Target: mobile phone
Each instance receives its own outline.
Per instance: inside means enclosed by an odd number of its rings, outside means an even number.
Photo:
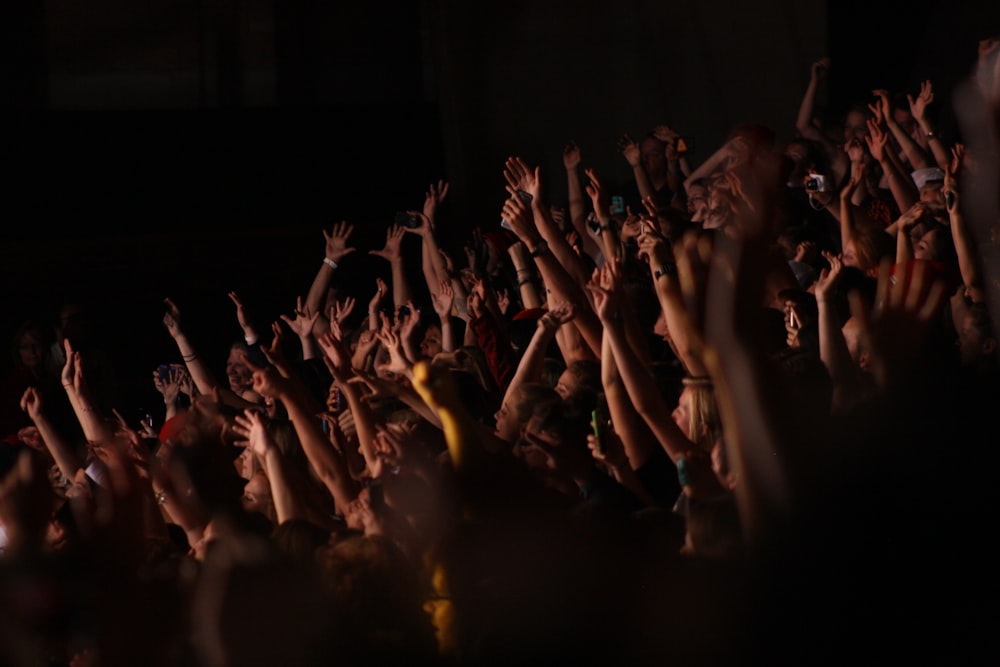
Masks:
[[[951,210],[955,207],[956,199],[955,192],[950,190],[944,193],[946,209]]]
[[[607,441],[610,423],[610,418],[605,400],[602,395],[599,399],[597,407],[591,412],[591,424],[597,444],[597,451],[602,454],[606,453],[607,447]]]
[[[682,137],[678,137],[676,141],[675,149],[677,153],[681,154],[685,153],[689,151],[689,142]]]
[[[169,382],[171,367],[168,365],[159,365],[157,369],[157,376],[161,382]]]
[[[517,195],[523,203],[530,205],[533,200],[533,195],[523,190],[517,189]]]
[[[412,215],[406,212],[400,211],[395,214],[395,225],[403,227],[413,229],[420,227],[421,223],[421,218],[417,215]]]
[[[610,200],[610,212],[612,215],[616,215],[625,213],[625,209],[624,198],[619,195],[613,195]]]
[[[824,175],[812,174],[807,177],[805,184],[806,190],[813,192],[827,192],[827,181]]]

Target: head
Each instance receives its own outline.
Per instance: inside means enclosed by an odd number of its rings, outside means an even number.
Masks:
[[[602,390],[600,362],[591,360],[577,360],[569,364],[560,376],[555,386],[555,390],[564,401],[576,397],[582,397],[589,394],[595,396]]]
[[[703,178],[695,181],[690,184],[687,189],[687,210],[692,222],[703,222],[707,213],[708,207],[708,182]]]
[[[47,335],[46,329],[36,322],[30,321],[21,325],[15,333],[12,339],[12,358],[14,365],[26,368],[37,374],[42,372],[49,353],[51,337]]]
[[[957,336],[956,343],[959,349],[959,355],[961,364],[966,367],[996,362],[998,341],[994,333],[988,311],[985,303],[970,303],[961,314],[955,326]]]
[[[864,371],[869,371],[869,355],[862,345],[861,336],[861,328],[858,318],[851,316],[844,324],[841,329],[843,335],[850,355],[855,364]]]
[[[231,390],[238,395],[242,396],[248,392],[252,392],[253,379],[251,370],[244,360],[244,355],[250,351],[248,345],[241,339],[231,344],[226,363],[226,374]]]
[[[685,435],[693,442],[703,448],[705,452],[710,452],[715,443],[721,438],[722,430],[721,418],[711,382],[707,377],[692,377],[683,379],[683,387],[677,405],[672,413],[673,420]]]
[[[426,358],[431,359],[436,355],[443,351],[442,338],[442,331],[439,324],[433,323],[426,327],[422,338],[419,344],[420,353]]]
[[[856,139],[864,143],[868,132],[867,121],[873,117],[866,104],[857,103],[850,106],[847,111],[844,118],[844,128],[843,139],[845,143],[852,139]]]
[[[516,442],[532,413],[533,406],[561,400],[560,395],[552,388],[540,383],[523,383],[501,405],[494,416],[496,433],[498,437],[512,444]]]
[[[650,178],[657,178],[664,177],[667,171],[666,146],[664,142],[652,135],[647,135],[640,143],[640,158],[642,166]]]
[[[880,262],[884,258],[895,258],[895,241],[890,235],[876,225],[858,225],[853,236],[845,245],[843,253],[843,262],[845,266],[857,268],[867,275],[876,276]]]
[[[918,189],[919,195],[919,200],[929,205],[934,209],[943,210],[945,206],[943,194],[944,176],[944,172],[940,169],[936,167],[929,167],[916,170],[912,172],[911,177]]]
[[[261,470],[257,470],[250,478],[245,486],[241,501],[244,510],[248,512],[258,512],[273,522],[277,520],[270,484],[266,474]]]
[[[957,257],[950,229],[935,222],[928,225],[928,230],[919,237],[913,244],[913,258],[919,260],[927,260],[941,262],[949,265],[957,263]]]

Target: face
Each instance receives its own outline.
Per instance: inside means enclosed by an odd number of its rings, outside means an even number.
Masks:
[[[860,326],[858,320],[851,316],[845,323],[842,328],[842,332],[851,358],[862,370],[867,370],[869,363],[867,354],[862,348],[860,336]]]
[[[561,398],[567,399],[573,395],[577,388],[578,382],[574,373],[567,368],[559,377],[554,388]]]
[[[270,486],[266,476],[262,471],[258,471],[250,479],[245,486],[241,502],[244,509],[249,512],[258,512],[267,515],[270,504],[272,499]]]
[[[235,349],[231,349],[226,364],[226,374],[231,388],[235,393],[240,394],[252,389],[252,371],[243,361],[239,350]]]
[[[850,111],[845,118],[844,139],[846,142],[853,138],[863,141],[868,133],[867,120],[864,114],[858,111]]]
[[[443,351],[441,329],[436,325],[432,325],[427,328],[423,337],[419,345],[421,354],[428,358],[432,358],[439,353]]]
[[[19,361],[26,367],[33,369],[37,368],[42,364],[43,358],[43,346],[40,337],[34,332],[28,332],[24,333],[18,342],[17,349]]]
[[[934,260],[938,258],[940,254],[936,232],[930,231],[921,236],[919,240],[913,245],[913,253],[914,259],[923,260]]]
[[[845,245],[843,250],[842,259],[844,266],[848,266],[858,268],[858,260],[855,245],[853,241],[849,240]]]
[[[693,221],[700,221],[704,220],[708,206],[708,193],[707,188],[701,185],[694,185],[688,190],[687,206],[687,210]]]
[[[511,401],[505,401],[494,415],[495,421],[495,432],[502,440],[512,443],[516,441],[520,435],[521,426],[516,417],[515,411],[511,406]]]
[[[654,138],[649,137],[640,142],[640,160],[647,174],[654,175],[662,174],[666,168],[665,146],[658,140]]]
[[[943,208],[945,205],[943,194],[943,183],[938,182],[928,183],[921,187],[919,193],[920,201],[931,205],[935,207]]]
[[[985,341],[981,331],[974,324],[974,316],[968,313],[964,313],[957,329],[957,336],[956,343],[959,349],[960,360],[962,365],[969,365],[975,362],[981,354],[983,349],[983,345]]]
[[[680,429],[689,439],[693,439],[690,433],[690,420],[692,412],[692,394],[690,388],[686,387],[682,391],[679,398],[678,404],[674,409],[672,413],[672,417],[675,423]]]

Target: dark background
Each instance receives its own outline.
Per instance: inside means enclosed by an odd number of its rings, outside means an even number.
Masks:
[[[82,4],[66,0],[26,0],[0,8],[2,101],[5,219],[0,236],[0,297],[4,300],[3,341],[26,316],[51,314],[63,301],[89,301],[103,322],[106,345],[121,372],[129,412],[156,400],[147,375],[159,362],[180,361],[160,322],[163,297],[173,297],[185,314],[186,328],[221,374],[228,342],[240,334],[227,292],[235,289],[264,329],[306,292],[323,256],[323,231],[339,220],[353,221],[358,254],[336,273],[336,285],[367,302],[374,274],[389,277],[386,263],[364,253],[381,245],[395,210],[420,207],[428,184],[444,178],[452,185],[441,226],[442,243],[457,256],[472,226],[495,229],[503,196],[503,160],[516,153],[541,166],[554,203],[566,197],[561,151],[570,138],[580,144],[585,162],[618,184],[631,175],[615,144],[625,131],[637,137],[665,122],[692,139],[694,164],[708,157],[735,125],[752,120],[773,127],[781,141],[790,137],[812,61],[829,54],[834,63],[817,109],[835,121],[852,102],[870,102],[873,87],[915,93],[923,79],[933,80],[940,122],[951,133],[950,91],[974,63],[977,40],[1000,27],[1000,3],[766,1],[762,2],[465,2],[442,0],[345,4],[314,1],[110,0]],[[407,262],[419,262],[408,243]]]

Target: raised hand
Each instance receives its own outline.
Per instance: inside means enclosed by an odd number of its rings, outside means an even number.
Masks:
[[[836,292],[836,288],[843,269],[843,264],[842,255],[823,251],[822,255],[826,260],[829,266],[822,268],[814,285],[814,295],[818,303],[819,302],[829,301],[833,299]]]
[[[273,335],[270,346],[261,346],[261,351],[268,362],[276,367],[280,368],[286,365],[286,359],[283,344],[284,333],[279,323],[276,321],[272,323],[272,329]]]
[[[297,297],[296,306],[294,312],[295,316],[294,319],[282,313],[280,317],[299,338],[305,338],[309,336],[312,331],[319,314],[318,312],[312,312],[303,302],[301,296]]]
[[[888,135],[876,121],[869,119],[867,123],[869,131],[865,138],[868,149],[871,154],[876,161],[881,162],[885,160],[885,152],[888,141]]]
[[[385,246],[379,250],[370,250],[368,254],[383,258],[391,263],[399,260],[401,255],[401,242],[405,232],[405,228],[394,225],[387,228]]]
[[[631,167],[635,167],[639,165],[641,160],[641,156],[639,144],[626,132],[617,142],[617,146],[619,150],[625,158]]]
[[[931,81],[927,80],[921,83],[921,87],[918,95],[915,99],[911,94],[907,94],[907,97],[912,115],[916,120],[920,121],[924,119],[927,107],[934,99]]]
[[[231,291],[227,294],[236,307],[237,320],[240,327],[246,332],[252,332],[252,324],[247,317],[245,307],[235,291]]]
[[[573,170],[578,168],[582,161],[582,155],[579,147],[574,140],[570,140],[563,149],[563,164],[567,171]]]
[[[619,261],[616,257],[607,261],[604,266],[595,270],[591,279],[585,287],[592,293],[595,311],[604,326],[611,326],[621,320],[620,309],[620,288]]]
[[[507,220],[515,234],[525,243],[533,244],[540,236],[535,226],[533,218],[527,204],[518,196],[515,188],[508,184],[507,189],[512,196],[504,200],[502,211],[502,218]]]
[[[588,168],[584,171],[588,179],[585,189],[592,202],[593,210],[601,216],[607,216],[609,209],[609,196],[598,174],[594,169]]]
[[[455,295],[450,280],[443,280],[437,293],[432,293],[431,298],[433,307],[436,313],[442,321],[442,322],[449,318],[454,304]]]
[[[166,307],[162,322],[170,335],[175,338],[181,333],[181,312],[174,302],[170,298],[166,298],[162,301]]]
[[[543,329],[552,334],[554,334],[562,325],[571,321],[575,316],[576,312],[573,304],[566,302],[562,302],[547,311],[537,320],[536,329]]]
[[[336,299],[330,308],[329,319],[331,323],[335,322],[342,326],[346,320],[354,310],[356,303],[356,299],[352,296],[348,296],[342,301]]]
[[[436,221],[436,214],[439,207],[445,200],[449,189],[449,182],[440,179],[437,184],[433,183],[430,184],[426,193],[422,212],[427,221],[428,229],[432,230]]]
[[[327,331],[322,333],[317,341],[330,363],[328,365],[332,373],[337,380],[346,380],[352,373],[351,355],[341,339],[339,339],[332,331]]]
[[[349,238],[354,229],[353,224],[349,224],[345,220],[334,225],[330,233],[323,231],[325,242],[325,257],[333,262],[338,263],[348,254],[355,252],[355,248],[348,245]]]
[[[512,188],[516,191],[522,191],[528,193],[535,200],[539,200],[541,193],[540,167],[531,168],[521,157],[515,156],[507,159],[505,163],[504,175],[509,185],[508,191]]]
[[[273,437],[267,429],[265,419],[260,412],[253,410],[244,410],[243,415],[237,414],[234,418],[235,422],[234,431],[244,439],[247,448],[262,462],[267,455],[276,445]]]
[[[811,67],[811,78],[815,81],[820,81],[826,77],[831,65],[831,58],[827,56],[814,62]]]

